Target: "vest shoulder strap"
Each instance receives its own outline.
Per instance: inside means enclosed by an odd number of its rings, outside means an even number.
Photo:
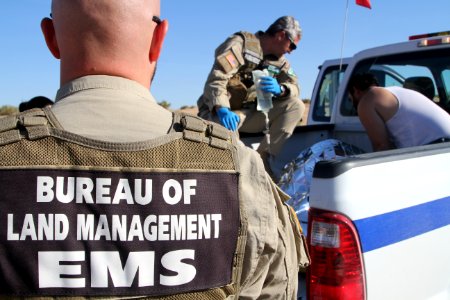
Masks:
[[[259,39],[254,34],[247,32],[243,31],[241,31],[236,33],[236,35],[238,35],[242,37],[244,41],[244,58],[248,61],[257,65],[262,61],[263,57],[262,50],[261,48]]]
[[[28,138],[29,140],[33,140],[50,135],[50,133],[48,125],[49,123],[43,110],[41,109],[33,109],[16,115],[4,117],[0,119],[0,145],[5,145],[11,143],[17,142],[24,138]]]
[[[198,142],[207,142],[210,146],[224,150],[229,148],[235,142],[232,133],[222,126],[216,123],[207,121],[198,117],[186,114],[174,114],[174,120],[178,120],[181,125],[183,133],[183,138],[187,140]],[[176,121],[174,121],[174,125],[175,124],[179,123]]]

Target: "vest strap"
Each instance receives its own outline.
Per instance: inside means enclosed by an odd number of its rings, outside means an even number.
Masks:
[[[245,39],[244,40],[244,58],[253,63],[258,64],[262,61],[263,58],[261,53],[261,48],[259,39],[253,34],[248,32],[243,31],[236,33]]]
[[[10,131],[2,132],[0,134],[0,144],[1,146],[16,142],[21,140],[22,137],[19,130],[8,130]]]
[[[224,150],[229,148],[229,143],[220,139],[215,138],[211,137],[210,141],[210,145],[213,147]]]
[[[17,116],[9,116],[1,118],[0,119],[0,132],[3,132],[8,131],[14,129],[16,129],[18,122],[19,122]]]
[[[48,123],[48,122],[45,116],[29,115],[24,115],[19,117],[19,123],[26,127],[30,126],[47,125]]]
[[[209,134],[213,137],[215,137],[226,141],[230,138],[230,134],[228,130],[221,126],[216,125],[214,124],[210,124],[208,128]]]
[[[183,137],[184,139],[196,142],[200,142],[199,143],[203,141],[204,135],[198,132],[186,130],[184,130],[183,133]]]
[[[5,145],[19,141],[23,138],[21,133],[18,127],[21,122],[17,114],[13,116],[8,116],[0,119],[0,145]]]
[[[31,140],[35,140],[40,139],[45,137],[50,136],[50,128],[47,126],[31,126],[26,128],[28,134],[28,138]]]
[[[193,131],[198,132],[205,132],[207,128],[207,126],[203,120],[197,117],[192,116],[188,115],[186,115],[181,118],[181,125],[182,123],[184,129]]]
[[[209,145],[219,149],[228,149],[231,143],[231,136],[229,131],[223,127],[217,124],[203,120],[201,118],[189,115],[185,115],[181,117],[180,122],[183,127],[183,138],[191,141],[198,142],[208,142],[209,140]]]

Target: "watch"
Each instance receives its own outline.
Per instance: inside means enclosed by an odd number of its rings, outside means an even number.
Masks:
[[[280,84],[280,89],[281,91],[280,96],[285,96],[286,92],[286,89],[284,85],[282,84]]]

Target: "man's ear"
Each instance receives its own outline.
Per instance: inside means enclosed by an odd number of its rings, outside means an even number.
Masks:
[[[285,31],[278,31],[275,35],[278,41],[282,41],[286,39],[287,38],[286,33]]]
[[[157,61],[160,55],[165,37],[168,30],[168,25],[169,25],[167,20],[163,20],[160,24],[157,25],[154,31],[149,56],[150,62],[152,63]]]
[[[41,29],[43,33],[47,46],[50,51],[55,58],[60,59],[60,53],[56,38],[55,31],[53,24],[53,21],[49,18],[44,18],[41,22]]]

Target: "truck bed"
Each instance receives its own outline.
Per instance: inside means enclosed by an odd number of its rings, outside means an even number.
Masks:
[[[450,143],[439,144],[359,155],[355,157],[337,161],[323,161],[316,165],[310,193],[310,205],[313,210],[323,210],[344,216],[356,227],[364,269],[367,299],[450,299]]]

